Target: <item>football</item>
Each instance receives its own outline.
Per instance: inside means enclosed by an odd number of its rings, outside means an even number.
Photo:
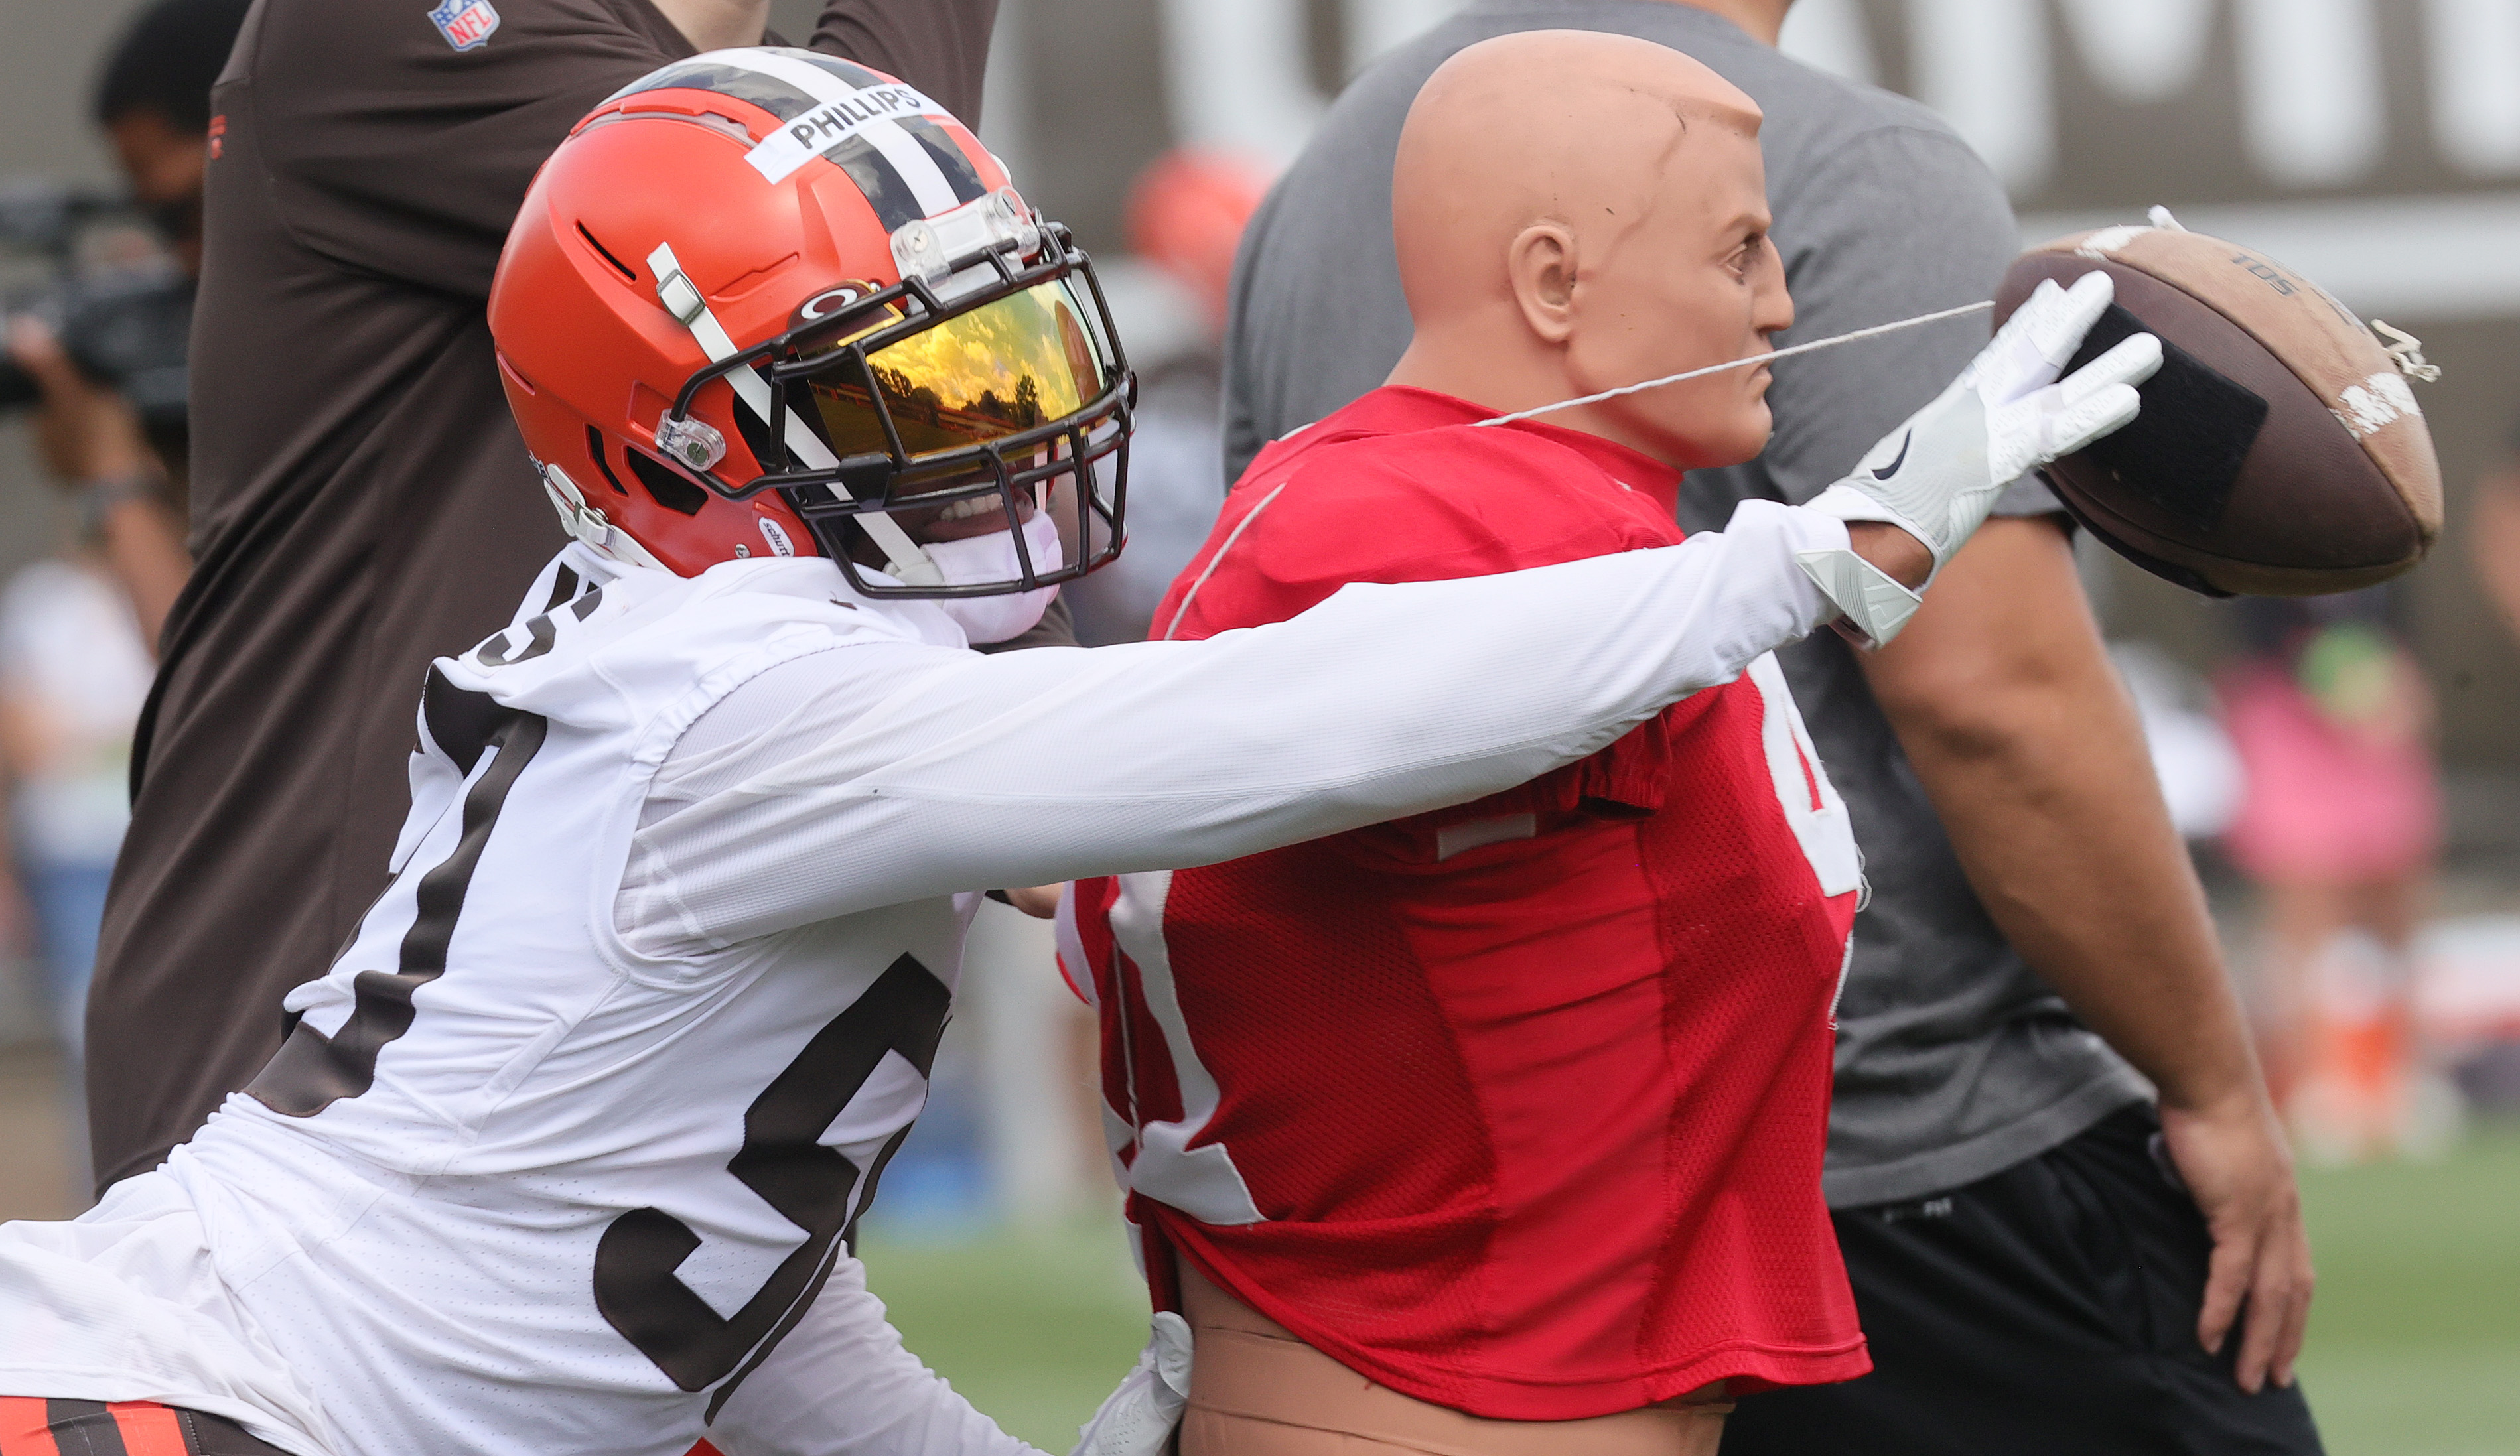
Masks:
[[[2109,227],[2046,243],[2016,260],[1996,298],[1997,320],[2008,318],[2043,279],[2066,285],[2095,268],[2112,276],[2116,300],[2067,368],[2069,373],[2136,331],[2150,331],[2163,345],[2163,368],[2141,387],[2142,413],[2132,424],[2044,471],[2070,512],[2111,548],[2155,575],[2207,595],[2311,596],[2350,591],[2393,578],[2420,560],[2441,530],[2442,489],[2433,443],[2408,376],[2430,374],[2406,340],[2393,352],[2359,318],[2308,278],[2247,247],[2169,225]]]

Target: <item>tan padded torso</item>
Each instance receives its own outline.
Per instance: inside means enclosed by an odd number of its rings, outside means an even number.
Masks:
[[[1485,1419],[1411,1397],[1357,1374],[1308,1345],[1183,1262],[1178,1268],[1184,1312],[1194,1333],[1192,1387],[1179,1443],[1180,1456],[1716,1456],[1725,1415],[1732,1408],[1721,1382],[1657,1405],[1588,1419],[1551,1423]]]

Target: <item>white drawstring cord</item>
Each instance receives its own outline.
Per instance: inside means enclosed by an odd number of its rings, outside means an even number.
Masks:
[[[1988,310],[1994,306],[1992,302],[1980,302],[1854,331],[1662,378],[1472,422],[1476,426],[1501,424],[1563,409],[1657,387],[1715,373],[1750,366],[1769,360],[1790,356],[1901,330]],[[1208,577],[1243,533],[1285,488],[1283,481],[1238,523],[1191,586],[1165,629],[1162,640],[1170,640]]]
[[[1257,518],[1286,488],[1287,482],[1282,482],[1264,498],[1232,530],[1187,592],[1165,629],[1161,640],[1172,640],[1181,622],[1206,581],[1242,534]]]
[[[1475,426],[1499,425],[1579,406],[1591,404],[1732,370],[1744,368],[1932,323],[1987,311],[1995,306],[1991,300],[1943,310],[1642,382],[1474,421]]]

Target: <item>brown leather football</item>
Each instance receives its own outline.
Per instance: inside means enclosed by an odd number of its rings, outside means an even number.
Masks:
[[[2068,368],[2069,372],[2137,331],[2150,331],[2164,345],[2163,369],[2140,388],[2143,412],[2131,425],[2045,469],[2069,510],[2106,544],[2155,575],[2210,595],[2306,596],[2349,591],[2395,577],[2421,559],[2442,527],[2442,487],[2433,442],[2400,363],[2357,317],[2310,280],[2242,245],[2175,228],[2128,226],[2079,234],[2032,248],[2012,265],[1995,301],[2000,323],[2046,278],[2066,285],[2096,267],[2112,276],[2116,300]]]

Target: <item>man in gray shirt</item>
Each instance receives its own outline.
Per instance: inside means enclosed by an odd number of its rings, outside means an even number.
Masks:
[[[1877,1369],[1862,1381],[1746,1399],[1727,1435],[1726,1452],[2318,1450],[2318,1439],[2292,1377],[2312,1278],[2292,1172],[2193,876],[2164,813],[2142,741],[2074,574],[2068,523],[2043,483],[2018,482],[1897,643],[1867,657],[1826,633],[1779,655],[1830,772],[1851,807],[1871,887],[1843,1001],[1825,1185]],[[1391,164],[1403,118],[1421,82],[1451,54],[1488,36],[1545,26],[1613,30],[1676,48],[1709,65],[1759,102],[1776,238],[1799,314],[1785,344],[1988,298],[2019,243],[2002,188],[1947,124],[1915,103],[1808,69],[1773,49],[1789,0],[1486,0],[1379,61],[1348,89],[1247,230],[1235,276],[1226,366],[1227,474],[1237,477],[1261,446],[1379,385],[1412,336],[1390,229]],[[1774,438],[1750,465],[1693,473],[1681,511],[1690,529],[1718,528],[1743,499],[1809,500],[1966,363],[1985,338],[1984,321],[1967,319],[1778,363],[1773,374]]]

